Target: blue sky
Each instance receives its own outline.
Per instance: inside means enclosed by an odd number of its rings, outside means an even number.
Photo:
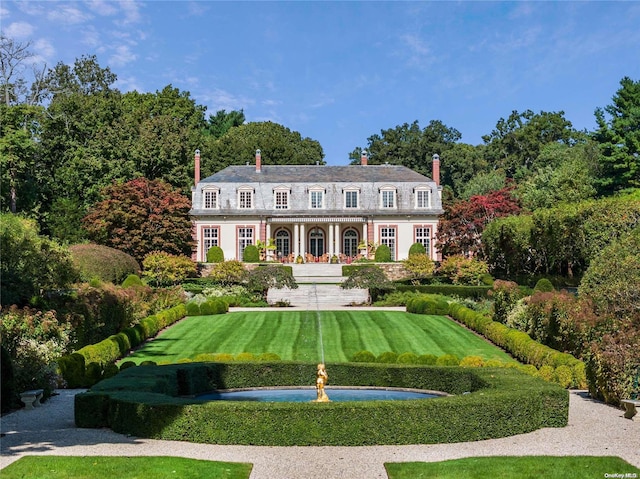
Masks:
[[[348,164],[348,154],[357,146],[366,146],[368,137],[385,129],[418,120],[422,128],[435,119],[461,131],[463,142],[475,145],[513,110],[562,111],[577,129],[595,129],[594,109],[609,105],[624,75],[640,81],[640,2],[316,2],[114,1],[98,0],[83,2],[1,0],[0,19],[3,34],[20,42],[31,41],[35,59],[52,67],[59,61],[70,64],[83,54],[96,55],[101,66],[109,66],[118,77],[117,87],[123,91],[155,92],[170,84],[191,94],[198,104],[207,106],[207,113],[243,109],[248,121],[274,121],[322,143],[328,164]]]

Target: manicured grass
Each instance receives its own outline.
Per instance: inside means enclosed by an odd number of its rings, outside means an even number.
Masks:
[[[389,479],[419,479],[423,478],[454,479],[494,479],[499,478],[510,479],[514,478],[523,479],[531,478],[560,479],[567,479],[604,478],[606,473],[612,476],[618,473],[622,477],[640,477],[640,470],[618,457],[575,456],[563,457],[536,456],[526,456],[522,457],[476,457],[432,463],[389,463],[385,464]]]
[[[445,317],[413,314],[395,311],[270,311],[258,310],[247,312],[235,312],[222,315],[190,317],[173,326],[126,359],[139,363],[148,359],[160,363],[175,363],[182,359],[192,359],[200,353],[222,353],[235,354],[246,352],[258,355],[267,352],[278,354],[282,360],[317,361],[321,358],[319,324],[321,328],[325,362],[348,362],[355,352],[367,350],[376,355],[386,351],[392,351],[397,353],[412,352],[418,355],[431,354],[438,356],[452,354],[462,358],[473,354],[488,359],[511,360],[507,354]]]
[[[101,478],[134,479],[208,479],[212,478],[221,479],[248,479],[252,468],[252,464],[218,462],[171,457],[121,457],[99,456],[75,457],[47,456],[26,456],[3,469],[0,474],[3,479],[33,478],[44,479],[90,479]]]

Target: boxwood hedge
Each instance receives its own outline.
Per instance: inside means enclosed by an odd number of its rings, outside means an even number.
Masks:
[[[369,364],[331,364],[327,366],[331,385],[405,387],[443,391],[453,395],[428,400],[314,403],[203,402],[192,395],[216,389],[279,386],[300,386],[314,384],[316,364],[285,362],[269,363],[195,363],[130,368],[109,379],[101,381],[89,391],[75,397],[75,420],[78,427],[111,427],[115,432],[142,437],[203,443],[283,446],[326,445],[424,444],[482,440],[529,432],[544,427],[563,427],[568,421],[568,392],[558,386],[510,369],[485,368],[476,370],[453,367]]]
[[[58,365],[62,376],[69,388],[90,387],[101,379],[106,367],[124,356],[131,350],[149,338],[153,337],[164,328],[183,318],[186,314],[186,309],[184,303],[142,319],[137,325],[125,329],[119,333],[111,336],[101,342],[86,346],[75,352],[58,359]]]

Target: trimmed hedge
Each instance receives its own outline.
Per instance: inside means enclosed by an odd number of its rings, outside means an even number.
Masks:
[[[186,315],[190,316],[211,315],[224,314],[228,312],[229,306],[227,302],[220,298],[210,298],[201,303],[191,300],[186,305]]]
[[[490,341],[506,350],[516,358],[525,363],[530,364],[540,369],[544,366],[550,366],[555,369],[561,366],[568,366],[572,372],[572,380],[569,386],[583,388],[586,386],[585,364],[570,354],[560,352],[537,342],[525,333],[507,326],[457,303],[450,303],[448,314],[453,318],[486,337]],[[566,372],[560,373],[562,377],[561,382],[566,383]]]
[[[200,363],[130,368],[114,377],[100,382],[89,391],[75,396],[75,420],[78,427],[111,427],[115,432],[141,437],[202,443],[283,446],[328,445],[425,444],[483,440],[525,433],[544,427],[564,427],[568,421],[569,394],[558,386],[523,374],[513,369],[484,369],[474,370],[454,367],[398,366],[367,364],[328,364],[330,385],[416,388],[443,391],[456,395],[427,400],[317,403],[206,402],[195,399],[193,395],[217,389],[276,386],[308,386],[314,383],[316,364],[281,362],[277,363]]]
[[[449,310],[449,305],[443,297],[438,295],[425,295],[427,294],[408,298],[406,306],[406,311],[410,313],[447,316]]]
[[[420,285],[396,284],[396,291],[403,292],[407,291],[424,293],[429,294],[438,294],[446,296],[457,296],[462,298],[485,299],[488,297],[488,293],[492,288],[492,286],[473,286],[451,285],[444,284]]]
[[[119,250],[106,246],[94,244],[79,244],[68,247],[74,264],[79,270],[82,281],[88,282],[95,278],[97,278],[102,281],[119,284],[130,274],[138,274],[141,269],[139,263],[130,255]]]
[[[86,346],[69,355],[59,358],[58,365],[62,376],[69,388],[89,387],[101,380],[105,370],[108,366],[124,356],[133,348],[141,344],[149,338],[153,337],[164,328],[183,318],[186,314],[186,309],[184,303],[172,308],[144,318],[136,326],[124,330],[98,343]]]

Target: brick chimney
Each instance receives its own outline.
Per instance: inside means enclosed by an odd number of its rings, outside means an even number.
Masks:
[[[434,154],[432,158],[433,162],[432,171],[432,176],[437,186],[440,186],[440,158],[438,154]]]
[[[196,148],[195,153],[195,158],[194,156],[195,161],[194,176],[194,181],[196,185],[199,183],[200,179],[200,150]]]
[[[255,156],[256,164],[256,172],[261,172],[261,150],[257,148]]]
[[[368,164],[368,153],[366,150],[362,150],[361,157],[361,165],[363,166],[367,166]]]

